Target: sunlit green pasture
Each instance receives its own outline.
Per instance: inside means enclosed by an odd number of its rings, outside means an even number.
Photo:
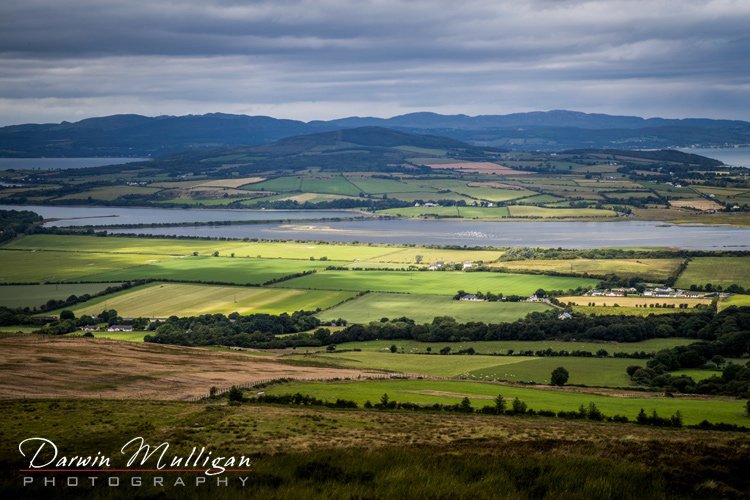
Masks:
[[[555,351],[573,351],[577,350],[595,353],[601,349],[606,350],[610,355],[614,353],[629,353],[642,352],[651,353],[681,345],[686,345],[696,341],[692,339],[678,338],[665,338],[663,339],[650,339],[645,341],[628,343],[602,342],[558,341],[553,340],[535,341],[479,341],[457,342],[422,342],[411,340],[379,340],[343,343],[338,345],[338,349],[360,349],[364,351],[387,351],[393,345],[407,353],[425,353],[429,347],[433,353],[446,346],[450,346],[453,352],[473,348],[478,354],[507,354],[511,350],[516,353],[522,351],[551,349]]]
[[[561,411],[575,411],[582,405],[593,403],[606,415],[623,415],[634,421],[641,408],[650,413],[655,409],[660,416],[670,416],[679,410],[686,425],[696,424],[704,420],[750,426],[750,419],[744,412],[744,401],[732,399],[679,397],[671,398],[648,394],[641,397],[608,396],[584,393],[503,385],[488,383],[464,381],[389,380],[385,381],[356,381],[332,383],[299,382],[272,386],[265,389],[267,394],[288,394],[301,393],[332,401],[338,398],[353,400],[361,405],[368,401],[375,403],[379,402],[383,394],[388,394],[390,400],[423,404],[455,404],[468,397],[475,408],[494,405],[494,398],[499,394],[509,401],[516,397],[527,403],[528,407],[536,410]]]
[[[197,281],[223,283],[250,284],[259,285],[271,280],[294,274],[316,269],[322,269],[335,263],[315,261],[272,259],[262,259],[192,256],[173,258],[169,260],[124,269],[86,276],[87,279],[94,281],[104,281],[146,279],[159,279],[183,281]]]
[[[154,283],[94,299],[69,308],[79,316],[85,314],[91,315],[99,313],[104,309],[115,309],[122,317],[150,317],[191,316],[220,313],[225,314],[236,312],[243,314],[265,313],[270,314],[290,313],[301,310],[313,311],[330,307],[354,296],[354,292],[296,290],[230,286],[220,286],[174,283]]]
[[[566,367],[570,374],[569,384],[609,387],[626,387],[632,385],[625,369],[631,365],[645,366],[645,360],[610,358],[552,357],[500,356],[474,355],[406,354],[376,351],[329,353],[304,356],[346,367],[366,368],[406,373],[448,377],[461,377],[482,380],[500,380],[516,382],[531,382],[543,384],[549,383],[552,370],[560,366]],[[437,352],[444,346],[434,342],[433,353]],[[398,341],[392,343],[398,346]]]
[[[324,321],[331,321],[341,317],[351,323],[367,323],[385,318],[408,317],[418,322],[430,322],[435,316],[451,316],[459,322],[482,321],[488,323],[510,322],[524,317],[531,312],[548,310],[551,306],[541,303],[511,302],[474,302],[453,300],[450,296],[408,294],[370,293],[322,312],[317,316]]]
[[[315,274],[293,279],[274,285],[282,287],[366,291],[378,291],[442,295],[455,295],[458,290],[500,293],[507,295],[530,295],[539,289],[552,290],[564,290],[594,286],[598,280],[585,278],[486,272],[469,272],[413,271],[409,272],[389,271],[322,271]]]

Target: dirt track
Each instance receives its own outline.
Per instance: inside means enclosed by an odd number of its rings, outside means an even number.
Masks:
[[[211,351],[202,349],[99,339],[69,338],[33,336],[0,337],[0,399],[32,398],[91,398],[183,400],[205,395],[212,386],[222,388],[274,378],[284,377],[302,379],[355,378],[373,373],[364,370],[295,366],[280,363],[276,357],[250,355],[241,353]]]

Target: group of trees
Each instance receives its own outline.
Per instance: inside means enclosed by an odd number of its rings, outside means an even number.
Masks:
[[[332,333],[310,312],[297,312],[291,315],[276,315],[258,314],[244,316],[234,313],[228,317],[218,314],[187,318],[172,317],[156,329],[153,336],[147,336],[146,341],[184,345],[222,345],[264,348],[312,347],[371,340],[414,340],[424,342],[452,342],[498,340],[592,340],[626,342],[635,342],[654,338],[683,337],[712,340],[718,332],[708,327],[717,315],[711,310],[688,314],[667,314],[654,317],[614,316],[589,316],[577,314],[564,321],[557,318],[557,311],[533,312],[523,319],[508,323],[489,324],[482,322],[458,323],[453,317],[435,317],[431,323],[418,324],[409,318],[383,319],[367,324],[353,324]],[[316,329],[313,334],[287,335],[278,339],[277,334],[291,334]],[[719,314],[723,317],[731,317],[736,309],[731,308]],[[334,321],[333,324],[345,325],[344,321]]]
[[[0,210],[0,242],[7,241],[14,238],[19,234],[25,234],[34,231],[38,225],[42,222],[43,218],[38,214],[34,212],[25,210],[20,211],[16,210]]]
[[[646,368],[628,367],[628,373],[634,382],[657,389],[690,393],[723,394],[741,397],[750,397],[750,364],[725,363],[724,358],[741,358],[750,354],[750,308],[740,308],[732,307],[718,314],[703,328],[704,340],[687,345],[660,351],[648,362]],[[707,363],[719,368],[724,367],[721,374],[697,382],[690,377],[669,375],[669,372],[682,369],[691,369],[704,367]]]

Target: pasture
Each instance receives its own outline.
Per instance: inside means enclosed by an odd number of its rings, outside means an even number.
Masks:
[[[3,264],[0,270],[0,282],[8,283],[51,282],[75,280],[83,279],[92,275],[112,272],[127,275],[126,269],[136,266],[144,266],[168,261],[174,258],[169,256],[138,254],[90,253],[64,252],[0,250],[0,258]],[[109,281],[125,281],[130,278],[121,279],[115,277]],[[92,281],[104,281],[102,280],[88,280]]]
[[[593,286],[598,282],[593,279],[584,278],[487,272],[397,271],[321,271],[314,274],[278,283],[272,286],[296,288],[394,292],[437,295],[455,295],[458,290],[492,292],[507,295],[530,295],[540,288],[547,290],[565,290]]]
[[[152,279],[258,285],[293,274],[323,268],[337,263],[333,262],[294,260],[191,256],[189,257],[179,257],[143,265],[89,275],[82,278],[92,281],[119,281],[143,279]]]
[[[12,249],[45,250],[108,253],[131,253],[177,255],[190,255],[196,251],[201,255],[209,255],[216,251],[222,256],[227,256],[234,252],[237,257],[303,259],[327,257],[332,260],[365,260],[394,252],[404,247],[328,243],[318,242],[298,242],[288,241],[280,242],[262,241],[252,242],[236,240],[217,241],[193,239],[109,237],[58,235],[31,235],[13,241],[2,247]]]
[[[605,387],[627,387],[632,384],[625,370],[630,365],[645,366],[645,360],[610,358],[556,357],[504,356],[473,355],[407,354],[384,352],[363,351],[307,355],[302,359],[315,359],[343,367],[353,367],[365,369],[373,369],[431,376],[466,378],[480,380],[498,380],[514,382],[531,382],[539,384],[548,384],[552,370],[563,365],[570,373],[569,384]],[[432,349],[436,353],[444,346],[439,343],[434,343]],[[398,340],[391,343],[398,345]]]
[[[692,259],[685,270],[678,278],[676,286],[682,288],[688,288],[692,285],[705,285],[711,283],[714,287],[720,285],[724,287],[734,284],[750,289],[750,257],[697,257]]]
[[[731,399],[682,397],[671,398],[647,394],[642,396],[636,393],[606,395],[573,391],[523,387],[489,383],[465,381],[391,380],[387,381],[356,381],[331,383],[299,382],[272,386],[265,389],[268,394],[288,394],[301,393],[332,401],[338,398],[353,400],[361,405],[367,401],[378,402],[383,394],[387,393],[390,400],[423,404],[455,404],[468,397],[475,408],[494,404],[493,400],[499,393],[509,401],[516,397],[527,403],[530,408],[537,410],[562,411],[577,411],[580,405],[588,405],[591,401],[606,415],[624,415],[633,421],[642,407],[648,412],[655,410],[662,416],[669,416],[680,410],[686,425],[696,424],[705,419],[714,422],[722,422],[748,426],[750,421],[743,411],[744,401]],[[629,432],[629,428],[619,427],[624,432]]]
[[[88,301],[69,308],[74,311],[77,316],[98,314],[104,309],[115,309],[122,317],[142,317],[165,318],[173,315],[180,316],[195,316],[205,314],[228,314],[234,312],[245,314],[263,313],[272,314],[290,313],[301,310],[311,311],[328,308],[354,296],[353,292],[320,291],[200,285],[194,284],[153,283],[147,285]]]
[[[726,299],[720,300],[717,304],[719,312],[720,311],[728,307],[734,306],[741,307],[746,307],[750,306],[750,295],[733,294]]]
[[[650,339],[645,341],[628,343],[560,341],[551,340],[539,341],[480,341],[458,342],[422,342],[411,340],[379,340],[356,342],[349,342],[337,345],[338,349],[360,349],[364,351],[388,351],[391,345],[396,345],[398,349],[410,354],[425,353],[428,347],[434,352],[438,352],[442,347],[449,346],[455,352],[473,347],[478,354],[507,354],[511,350],[516,353],[522,351],[551,349],[555,351],[565,350],[569,351],[580,350],[595,353],[602,348],[610,354],[623,352],[628,353],[642,352],[651,353],[681,345],[687,345],[694,342],[694,339],[674,338],[663,339]]]
[[[548,272],[579,274],[588,274],[594,276],[604,276],[610,274],[615,274],[621,277],[637,277],[662,282],[676,273],[683,259],[588,259],[580,258],[576,259],[527,260],[498,262],[490,266],[513,271],[525,271]]]
[[[18,285],[0,286],[0,305],[11,308],[28,307],[38,307],[44,305],[50,300],[64,300],[73,295],[79,296],[87,294],[92,295],[100,292],[111,286],[115,286],[119,283],[90,283],[86,284],[53,284],[31,285]]]
[[[331,321],[341,317],[351,323],[368,323],[372,321],[379,321],[382,317],[394,318],[406,316],[418,322],[431,322],[435,316],[451,316],[459,322],[482,321],[488,323],[510,322],[524,317],[531,312],[549,310],[550,306],[539,303],[511,302],[475,302],[454,300],[449,296],[430,295],[370,293],[317,314],[322,321]]]

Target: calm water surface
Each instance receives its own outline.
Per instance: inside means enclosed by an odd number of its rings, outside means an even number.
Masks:
[[[71,169],[95,167],[109,165],[115,165],[148,160],[148,158],[130,158],[115,157],[111,158],[0,158],[0,170],[17,169],[44,170]]]
[[[170,223],[176,224],[194,222],[229,221],[247,221],[344,218],[358,217],[365,214],[356,211],[294,210],[229,210],[148,208],[126,207],[94,207],[90,206],[78,207],[40,206],[28,205],[0,205],[0,209],[13,210],[28,210],[36,212],[46,219],[60,219],[46,223],[47,226],[56,227],[86,226],[93,225],[155,224]]]
[[[208,227],[204,226],[112,230],[117,233],[143,233],[155,235],[173,235],[207,237],[318,240],[344,242],[398,243],[407,244],[476,246],[532,246],[578,248],[615,247],[675,247],[689,249],[715,250],[719,249],[750,250],[750,229],[718,226],[664,224],[660,222],[630,221],[612,222],[488,222],[464,221],[397,220],[367,220],[288,224],[262,224]]]

